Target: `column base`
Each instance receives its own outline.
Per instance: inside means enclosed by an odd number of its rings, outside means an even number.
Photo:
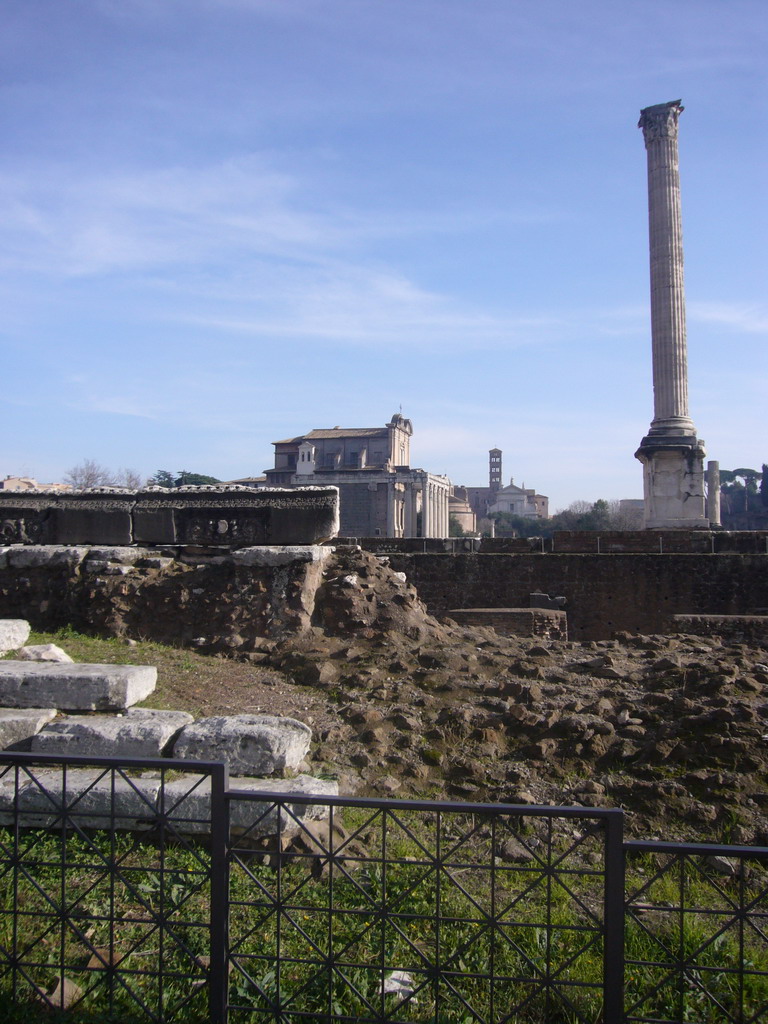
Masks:
[[[650,435],[644,438],[635,456],[643,463],[644,493],[644,529],[687,529],[708,528],[709,522],[706,513],[704,458],[705,454],[704,443],[694,436],[686,438],[671,436],[663,437]]]

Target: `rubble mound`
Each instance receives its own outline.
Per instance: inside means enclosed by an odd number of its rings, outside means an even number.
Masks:
[[[318,629],[275,645],[265,661],[299,688],[310,688],[325,698],[325,715],[313,726],[319,741],[312,753],[313,769],[338,773],[355,791],[402,797],[425,795],[471,800],[626,808],[630,833],[768,844],[768,663],[768,651],[708,636],[623,636],[611,641],[574,642],[502,637],[489,628],[463,629],[447,622],[413,636],[397,631],[360,630],[350,639]]]
[[[435,618],[429,615],[415,588],[408,582],[404,573],[391,571],[387,557],[378,557],[359,549],[340,548],[324,574],[324,580],[316,594],[313,622],[332,636],[359,636],[370,639],[377,633],[393,631],[413,640],[444,637],[444,631]]]

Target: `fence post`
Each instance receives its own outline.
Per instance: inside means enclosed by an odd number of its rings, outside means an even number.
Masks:
[[[215,764],[211,766],[210,783],[211,840],[210,919],[209,1011],[211,1024],[226,1024],[228,1016],[228,913],[229,889],[228,866],[229,816],[229,803],[227,799],[228,779],[228,767],[224,764]]]
[[[624,914],[625,890],[625,862],[623,840],[623,811],[617,810],[606,818],[604,902],[604,960],[603,964],[604,1024],[621,1024],[624,1020]]]

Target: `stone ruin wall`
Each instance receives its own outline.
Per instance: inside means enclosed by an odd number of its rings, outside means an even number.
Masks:
[[[138,547],[41,546],[0,547],[0,618],[27,620],[38,631],[52,631],[69,625],[81,632],[156,641],[179,647],[193,647],[204,653],[233,653],[257,662],[282,638],[302,634],[314,626],[336,636],[371,635],[392,631],[414,637],[437,628],[412,586],[380,558],[356,548],[311,545],[251,547],[225,553],[212,549],[177,549],[176,555]]]
[[[376,565],[377,579],[371,577],[369,606],[380,614],[394,572],[402,572],[432,615],[439,615],[455,609],[529,608],[534,591],[565,596],[569,638],[575,640],[609,639],[620,632],[648,634],[699,631],[708,622],[684,629],[674,616],[720,616],[710,631],[719,633],[729,626],[747,629],[744,623],[728,623],[727,616],[762,617],[748,628],[751,636],[765,635],[768,612],[768,559],[767,555],[495,554],[388,554],[389,567],[372,554],[340,546],[335,556],[329,547],[247,549],[225,554],[180,548],[175,558],[147,549],[13,547],[0,550],[0,617],[28,618],[37,628],[51,630],[70,624],[79,630],[152,639],[209,650],[258,650],[258,638],[301,632],[313,624],[326,625],[318,615],[318,587],[325,587],[323,573],[340,576]],[[336,568],[340,557],[347,559],[347,568]],[[349,612],[351,624],[360,616],[357,610]]]
[[[339,496],[337,487],[278,488],[260,489],[232,485],[173,488],[150,487],[138,490],[99,488],[67,492],[48,491],[0,492],[0,545],[125,545],[221,547],[230,550],[256,545],[316,544],[336,536],[339,528]]]
[[[238,487],[195,487],[167,490],[0,493],[0,533],[7,546],[0,548],[0,615],[27,619],[48,630],[69,624],[77,628],[146,637],[184,645],[206,637],[205,649],[257,649],[257,638],[302,631],[319,618],[315,604],[325,555],[291,554],[288,545],[315,545],[334,535],[338,527],[338,491],[335,487],[261,490]],[[620,632],[651,634],[681,631],[674,615],[768,616],[768,532],[695,531],[559,533],[550,539],[372,539],[362,542],[373,560],[386,556],[391,571],[403,572],[433,616],[455,609],[526,609],[533,592],[565,596],[569,638],[576,640],[608,639]],[[339,551],[354,550],[349,540],[336,542]],[[754,625],[759,636],[766,623]]]
[[[0,549],[0,618],[27,619],[36,630],[53,631],[68,626],[82,632],[149,640],[206,651],[257,650],[259,637],[277,637],[285,633],[300,633],[309,627],[325,562],[333,550],[316,546],[260,549],[261,559],[248,557],[253,549],[227,554],[185,553],[176,557],[141,548],[29,546]]]

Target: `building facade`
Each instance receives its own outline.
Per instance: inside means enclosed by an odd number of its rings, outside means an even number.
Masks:
[[[317,429],[305,434],[275,442],[275,466],[265,471],[267,486],[290,487],[335,485],[340,493],[341,536],[366,537],[446,537],[450,534],[448,502],[450,486],[449,478],[410,467],[410,440],[413,433],[412,422],[396,413],[385,427]]]
[[[516,486],[512,478],[506,488],[502,484],[502,450],[493,447],[489,452],[489,482],[487,487],[465,487],[467,499],[478,521],[494,513],[506,513],[535,518],[549,518],[548,497],[537,493],[534,489]]]
[[[548,497],[537,494],[534,489],[529,489],[515,485],[513,479],[510,479],[510,484],[498,490],[494,495],[488,507],[488,514],[501,513],[533,518],[548,518]]]

